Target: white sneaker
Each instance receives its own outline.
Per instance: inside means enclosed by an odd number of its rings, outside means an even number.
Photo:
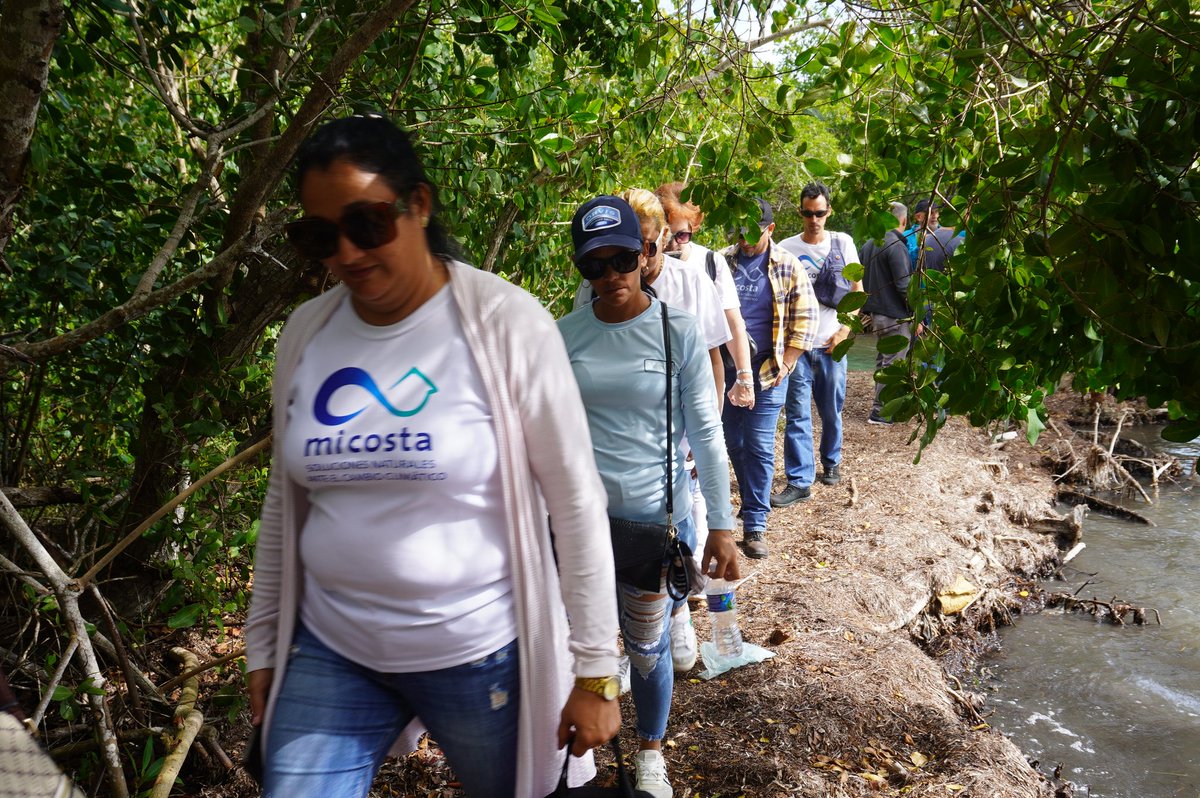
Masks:
[[[673,790],[666,777],[665,763],[660,751],[649,749],[638,752],[634,758],[636,774],[636,789],[645,792],[653,798],[672,798]]]
[[[690,608],[685,604],[679,612],[672,617],[670,632],[670,646],[673,662],[674,672],[683,673],[690,671],[695,665],[697,660],[697,638],[691,619]]]
[[[618,663],[619,694],[623,695],[629,692],[631,688],[630,673],[631,664],[628,656],[620,656]]]

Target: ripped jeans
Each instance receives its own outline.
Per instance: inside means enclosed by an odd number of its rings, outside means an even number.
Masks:
[[[625,653],[630,659],[631,690],[637,716],[637,734],[643,740],[662,740],[665,735],[673,691],[674,673],[670,650],[670,626],[674,609],[683,602],[675,602],[667,595],[664,581],[660,592],[649,592],[617,580],[619,619]],[[693,548],[696,541],[695,527],[690,517],[678,519],[676,526],[681,539]]]
[[[351,662],[327,647],[299,622],[268,737],[264,760],[264,798],[348,798],[368,795],[374,775],[403,728],[415,717],[419,717],[442,750],[469,798],[512,798],[515,789],[519,692],[519,654],[516,640],[478,661],[439,670],[408,673],[381,673]]]

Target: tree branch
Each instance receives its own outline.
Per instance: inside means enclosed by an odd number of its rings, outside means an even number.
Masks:
[[[69,332],[43,341],[19,345],[12,348],[35,362],[65,353],[102,336],[123,324],[141,317],[186,293],[237,263],[245,252],[260,247],[262,242],[273,229],[273,223],[260,227],[253,236],[245,237],[221,252],[204,266],[192,272],[173,284],[141,296],[132,298],[93,320]],[[8,353],[0,351],[0,364],[18,359]]]
[[[122,552],[154,524],[222,473],[251,459],[269,445],[272,437],[268,435],[260,441],[231,457],[178,494],[147,518],[118,543],[90,569],[75,582],[80,590],[89,583]]]

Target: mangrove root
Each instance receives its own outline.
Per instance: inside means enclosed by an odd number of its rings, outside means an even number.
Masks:
[[[1155,621],[1161,627],[1161,618],[1157,609],[1151,608],[1135,607],[1125,602],[1119,601],[1115,597],[1107,602],[1094,599],[1082,599],[1067,593],[1056,592],[1045,594],[1045,607],[1061,607],[1066,611],[1088,612],[1098,620],[1121,626],[1127,626],[1126,619],[1130,618],[1135,625],[1145,625],[1148,621],[1148,614],[1153,613]]]
[[[1137,512],[1097,497],[1069,489],[1060,489],[1057,493],[1057,500],[1076,506],[1084,505],[1098,512],[1108,515],[1148,526],[1156,526],[1152,520]]]

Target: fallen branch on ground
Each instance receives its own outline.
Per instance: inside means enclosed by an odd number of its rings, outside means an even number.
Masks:
[[[150,798],[168,798],[189,751],[203,725],[204,715],[194,707],[198,698],[199,678],[193,674],[184,682],[179,704],[175,711],[174,720],[180,731],[169,754],[165,758],[150,794]],[[199,665],[199,657],[186,649],[176,647],[171,650],[172,654],[181,661],[185,672],[196,671]]]

